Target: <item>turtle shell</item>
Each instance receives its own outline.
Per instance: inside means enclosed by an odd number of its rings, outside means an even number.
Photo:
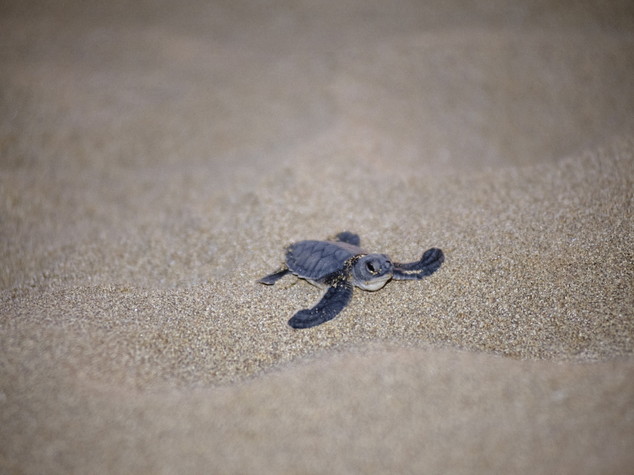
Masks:
[[[289,269],[295,274],[300,277],[317,281],[325,277],[330,274],[343,270],[346,261],[352,257],[365,253],[362,249],[358,247],[347,243],[339,242],[306,240],[298,242],[291,245],[287,248],[286,257],[286,263]]]

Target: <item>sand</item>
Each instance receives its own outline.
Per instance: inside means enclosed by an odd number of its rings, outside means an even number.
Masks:
[[[186,2],[3,2],[0,11],[0,473],[630,473],[634,458],[634,10],[630,2],[341,2]],[[436,274],[419,282],[391,282],[378,293],[356,291],[350,305],[335,320],[310,330],[295,331],[285,323],[296,310],[312,305],[321,294],[315,287],[288,276],[271,288],[255,281],[280,265],[285,245],[296,240],[327,238],[344,229],[359,233],[365,248],[408,262],[432,246],[443,248],[447,260]]]

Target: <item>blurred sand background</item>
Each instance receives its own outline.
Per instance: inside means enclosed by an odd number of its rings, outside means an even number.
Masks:
[[[0,473],[630,473],[634,464],[634,5],[629,1],[594,2],[342,1],[72,1],[0,2]],[[344,229],[360,233],[364,247],[409,262],[434,245],[446,251],[442,270],[420,282],[393,282],[377,293],[356,291],[351,305],[335,320],[311,330],[296,331],[287,326],[289,316],[319,299],[318,289],[288,277],[272,288],[255,281],[281,264],[284,246],[294,240],[327,238]]]

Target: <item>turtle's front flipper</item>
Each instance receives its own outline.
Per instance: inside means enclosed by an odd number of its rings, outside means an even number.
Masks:
[[[335,239],[338,241],[350,244],[356,246],[360,246],[360,236],[351,232],[345,231],[336,235]]]
[[[441,249],[435,248],[431,248],[425,252],[419,261],[408,263],[394,263],[394,270],[393,279],[398,280],[419,280],[434,273],[440,267],[444,260],[444,255]]]
[[[280,279],[290,272],[288,268],[284,268],[272,274],[266,276],[258,280],[257,282],[262,283],[268,285],[272,285],[274,284]]]
[[[350,300],[353,292],[352,285],[346,281],[342,281],[329,288],[321,299],[315,306],[310,309],[305,309],[298,312],[289,320],[288,324],[293,328],[300,329],[314,327],[332,319],[336,316],[343,310]]]

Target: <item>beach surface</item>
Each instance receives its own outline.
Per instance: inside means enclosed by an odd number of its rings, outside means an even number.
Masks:
[[[491,473],[628,474],[634,465],[634,10],[631,2],[517,2],[415,1],[235,2],[231,1],[73,2],[6,1],[0,10],[0,473]],[[289,275],[271,287],[256,282],[281,265],[286,245],[301,239],[324,239],[346,230],[360,234],[363,247],[401,262],[415,261],[428,248],[441,247],[447,258],[439,271],[422,281],[391,282],[378,292],[355,291],[351,303],[336,319],[310,330],[293,330],[287,319],[320,299],[320,289]]]

